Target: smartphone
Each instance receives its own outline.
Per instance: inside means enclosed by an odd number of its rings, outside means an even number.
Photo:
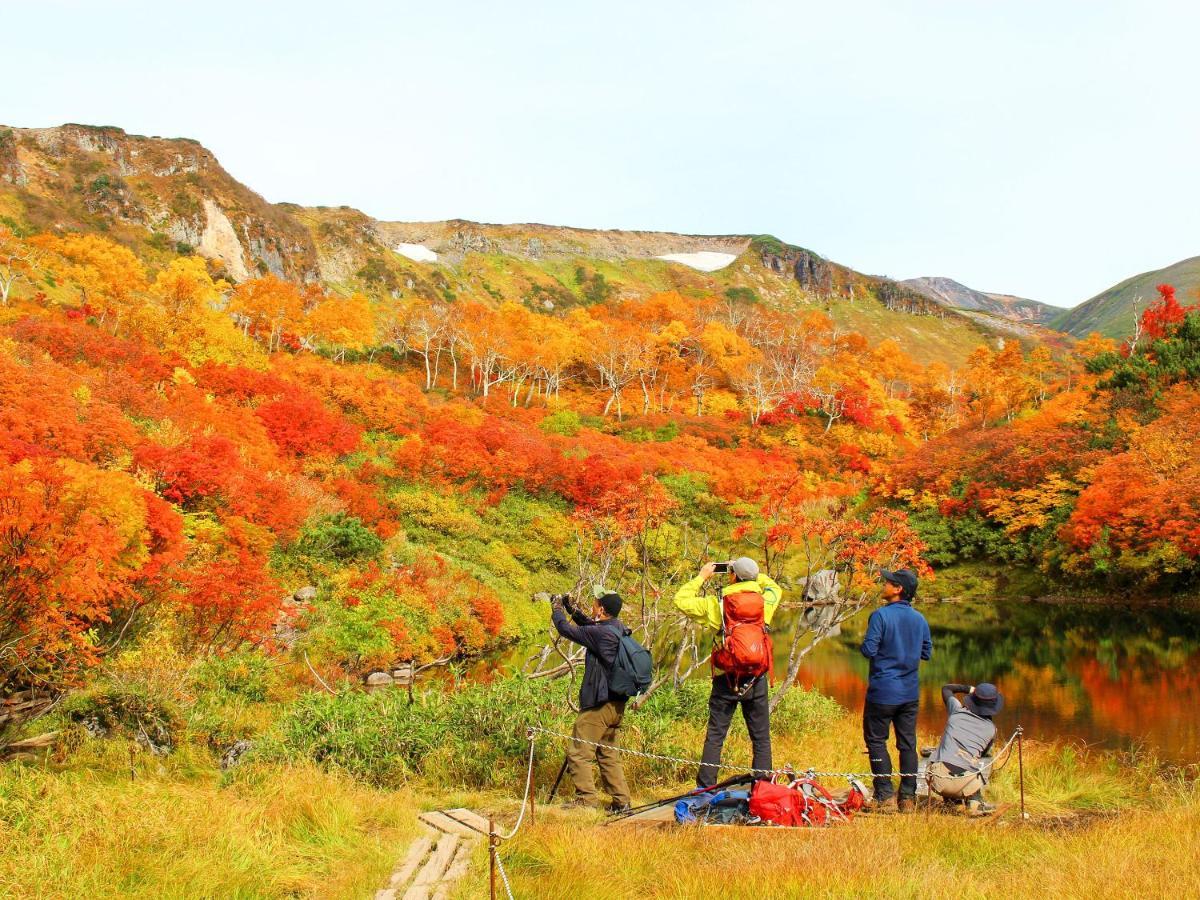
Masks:
[[[713,570],[715,574],[729,574],[732,570],[732,562],[715,562]]]

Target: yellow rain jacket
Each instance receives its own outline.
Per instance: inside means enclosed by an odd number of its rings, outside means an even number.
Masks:
[[[681,612],[712,630],[720,632],[723,625],[721,603],[718,597],[700,594],[705,578],[697,576],[679,588],[674,598],[675,605]],[[765,573],[760,573],[756,580],[733,583],[721,589],[721,597],[736,593],[750,591],[760,593],[764,596],[764,620],[769,625],[782,597],[782,588]]]

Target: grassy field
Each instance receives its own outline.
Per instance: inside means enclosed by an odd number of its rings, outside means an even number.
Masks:
[[[1044,896],[1187,896],[1200,894],[1200,796],[1193,771],[1168,768],[1150,756],[1097,753],[1075,744],[1025,743],[1028,822],[1018,817],[1016,759],[999,769],[989,794],[1004,810],[993,819],[973,820],[941,809],[909,815],[862,815],[847,824],[815,831],[626,826],[606,826],[600,813],[545,807],[502,850],[517,898],[704,897],[719,889],[723,897],[885,896],[982,897],[1035,893]],[[505,738],[503,756],[488,757],[485,769],[436,767],[383,787],[366,768],[358,779],[350,776],[345,754],[365,752],[348,735],[340,752],[324,743],[325,763],[263,756],[222,775],[210,750],[187,741],[166,757],[130,751],[130,740],[75,738],[48,755],[0,766],[0,897],[126,897],[365,898],[382,885],[416,831],[416,814],[423,809],[468,806],[510,827],[516,817],[524,771],[519,742]],[[777,723],[775,764],[836,771],[865,769],[858,716],[807,693]],[[703,718],[690,698],[674,719],[667,709],[631,713],[625,744],[692,756],[702,741]],[[637,802],[678,794],[690,784],[692,768],[637,760],[626,766]],[[562,744],[546,737],[539,742],[537,776],[542,799],[561,759]],[[481,848],[456,897],[487,897],[487,858]],[[486,718],[481,694],[453,724],[473,722],[512,731],[507,718]],[[727,745],[726,762],[745,765],[750,749],[739,721]],[[484,737],[467,739],[447,736],[445,749],[483,757],[491,746]],[[397,707],[355,705],[355,716],[394,714]],[[325,719],[312,728],[354,728]]]
[[[139,761],[131,780],[126,747],[117,745],[107,760],[96,756],[74,759],[67,766],[7,765],[0,769],[0,898],[368,897],[383,883],[415,830],[416,801],[404,794],[375,790],[310,766],[261,768],[224,781],[210,764],[200,771],[181,761]]]
[[[1025,750],[1028,821],[1019,820],[1015,759],[998,774],[990,794],[1004,809],[998,817],[975,821],[939,808],[910,815],[862,815],[845,825],[811,831],[626,825],[608,827],[586,813],[546,811],[501,851],[516,897],[581,899],[614,897],[691,898],[719,893],[722,898],[795,897],[996,897],[1001,895],[1059,897],[1194,896],[1200,893],[1200,793],[1188,774],[1160,767],[1153,759],[1090,753],[1078,746],[1026,743]],[[824,737],[782,742],[777,763],[787,760],[861,767],[857,717],[849,714]],[[457,897],[486,897],[486,859],[482,852]]]

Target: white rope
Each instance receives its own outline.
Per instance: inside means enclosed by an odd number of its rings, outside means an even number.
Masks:
[[[527,730],[532,733],[539,733],[602,749],[611,749],[624,754],[643,758],[692,766],[710,766],[716,769],[735,769],[753,774],[771,776],[781,775],[795,777],[797,771],[793,768],[783,769],[759,769],[724,763],[710,763],[667,755],[635,750],[614,745],[591,741],[572,735],[531,725]],[[871,772],[830,772],[807,769],[803,774],[815,778],[823,777],[832,778],[914,777],[921,778],[927,777],[925,772],[878,774]],[[998,754],[980,766],[989,768],[1006,752],[1022,729],[1018,727]]]
[[[509,881],[507,874],[503,866],[498,850],[494,854],[497,867],[508,898],[508,900],[515,900]]]
[[[506,835],[496,834],[502,842],[511,840],[517,833],[521,827],[528,803],[531,788],[535,748],[536,742],[532,729],[530,729],[528,735],[530,749],[527,773],[527,777],[521,809],[518,819],[512,830]]]

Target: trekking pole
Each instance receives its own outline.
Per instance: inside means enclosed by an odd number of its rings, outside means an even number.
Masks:
[[[551,804],[567,769],[569,757],[565,755],[562,765],[549,793],[547,800],[547,804]]]
[[[490,885],[490,900],[496,900],[496,851],[497,836],[495,830],[493,818],[488,820],[489,873]]]
[[[1025,801],[1025,790],[1023,760],[1023,730],[1022,726],[1018,726],[1017,731],[1018,757],[1018,762],[1020,793],[1020,806],[1022,823],[1026,820]]]

